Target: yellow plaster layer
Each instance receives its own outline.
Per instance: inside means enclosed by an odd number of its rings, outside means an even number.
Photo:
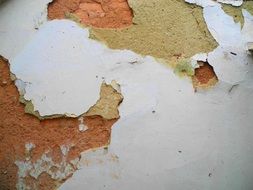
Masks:
[[[133,10],[134,17],[132,26],[128,28],[119,30],[111,29],[91,29],[91,38],[102,41],[111,48],[116,49],[129,49],[141,55],[150,55],[162,59],[169,60],[173,57],[177,56],[188,58],[199,52],[208,52],[213,50],[217,45],[217,44],[209,32],[203,18],[202,10],[203,9],[197,6],[188,4],[181,0],[137,0],[129,0],[129,4]]]

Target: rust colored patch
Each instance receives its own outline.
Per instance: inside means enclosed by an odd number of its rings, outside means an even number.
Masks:
[[[128,4],[127,0],[54,0],[53,2],[49,3],[48,8],[48,17],[50,20],[55,19],[63,19],[68,15],[74,19],[78,19],[80,22],[82,24],[99,28],[121,28],[129,26],[132,24],[133,14],[131,9]]]
[[[17,181],[17,173],[18,169],[14,162],[18,160],[25,160],[26,156],[25,145],[27,143],[33,143],[36,147],[32,149],[30,157],[32,162],[40,158],[43,153],[48,150],[52,153],[52,157],[55,162],[60,162],[62,152],[61,152],[59,147],[62,145],[72,145],[68,153],[67,162],[79,157],[81,152],[90,149],[108,145],[110,140],[111,128],[117,119],[106,120],[100,116],[83,116],[84,123],[88,126],[88,130],[81,132],[78,130],[79,122],[78,118],[66,118],[48,119],[41,121],[37,118],[24,112],[24,105],[19,102],[19,94],[17,89],[10,77],[8,61],[0,56],[0,164],[0,190],[15,189]],[[43,173],[35,180],[29,176],[25,179],[28,184],[33,183],[40,189],[53,189],[61,182],[52,180],[47,174]]]
[[[30,176],[27,176],[26,178],[26,182],[27,186],[32,187],[32,189],[34,189],[36,188],[40,190],[53,190],[57,187],[59,183],[57,183],[57,181],[52,180],[48,174],[44,172],[44,173],[41,174],[39,178],[39,181],[34,178]],[[37,185],[33,188],[34,184],[38,184]]]
[[[213,68],[208,62],[198,61],[198,63],[200,66],[200,67],[195,69],[195,73],[193,77],[192,78],[193,86],[195,90],[199,88],[205,89],[213,86],[218,82],[218,79],[215,73]]]

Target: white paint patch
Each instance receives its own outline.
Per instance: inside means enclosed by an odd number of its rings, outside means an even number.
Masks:
[[[25,93],[26,83],[21,80],[17,79],[15,80],[15,84],[18,89],[20,95],[24,95]]]
[[[102,166],[95,164],[88,167],[84,166],[74,174],[75,175],[62,185],[60,189],[63,190],[73,188],[77,190],[85,188],[94,189],[120,189],[124,190],[130,188],[135,190],[142,189],[158,189],[165,190],[169,187],[173,189],[228,189],[232,190],[243,189],[250,190],[253,167],[250,161],[253,159],[252,150],[253,136],[252,121],[253,107],[252,98],[253,90],[244,88],[239,86],[229,93],[230,85],[220,82],[212,91],[206,92],[205,91],[194,94],[184,88],[182,84],[177,83],[177,86],[172,85],[177,79],[168,77],[173,73],[151,73],[156,77],[156,84],[159,91],[157,97],[157,104],[154,108],[154,114],[151,109],[143,108],[142,112],[136,113],[130,117],[120,119],[113,127],[111,141],[108,154],[116,154],[119,159],[119,164],[112,164],[105,162],[106,166]],[[121,171],[117,180],[111,177],[109,173],[117,170]],[[102,157],[95,157],[91,160],[94,162]],[[212,177],[210,178],[208,173],[212,173]],[[122,110],[125,105],[123,101]]]
[[[223,81],[232,85],[243,85],[248,88],[253,88],[252,80],[253,74],[253,57],[249,54],[248,49],[248,43],[253,41],[253,17],[250,13],[243,9],[242,11],[244,18],[244,24],[241,30],[241,23],[235,23],[234,19],[223,11],[221,5],[217,3],[212,3],[212,1],[186,0],[187,2],[199,5],[203,7],[203,15],[209,31],[217,42],[218,42],[219,46],[214,50],[207,55],[207,59],[210,65],[212,65],[217,76],[219,80]],[[226,1],[227,3],[229,2],[235,6],[239,5],[241,1]]]
[[[242,36],[244,44],[245,43],[251,43],[249,42],[253,43],[253,31],[252,33],[253,29],[253,15],[250,14],[247,10],[243,9],[242,8],[242,13],[244,17],[244,28],[243,26],[241,33],[242,31]],[[244,45],[245,47],[245,44]]]
[[[195,55],[191,58],[193,59],[191,60],[200,61],[206,62],[207,60],[207,53],[199,53]]]
[[[248,88],[253,88],[252,80],[253,74],[253,57],[249,55],[247,46],[248,42],[253,41],[253,16],[245,10],[243,10],[244,21],[245,23],[241,31],[241,25],[234,22],[233,18],[225,13],[220,6],[209,6],[204,8],[203,12],[205,20],[207,24],[209,30],[213,36],[220,45],[212,52],[208,53],[208,60],[209,64],[213,66],[214,70],[218,77],[218,79],[231,84],[232,85],[239,84],[243,85]]]
[[[202,7],[211,6],[215,6],[219,4],[212,0],[186,0],[184,1],[191,4],[195,4]]]
[[[195,54],[193,57],[192,56],[190,60],[191,66],[191,67],[195,69],[200,67],[200,65],[196,62],[201,61],[206,62],[207,60],[207,53],[197,53],[199,54]]]
[[[0,49],[0,55],[1,55],[10,60],[12,60],[25,46],[32,38],[37,32],[41,24],[47,21],[47,4],[53,0],[38,0],[34,1],[30,0],[6,0],[1,4],[0,9],[0,40],[1,44]]]
[[[210,6],[216,6],[219,4],[217,2],[227,4],[229,4],[235,6],[241,6],[243,2],[243,0],[217,0],[218,1],[216,2],[216,0],[186,0],[185,1],[185,2],[198,5],[203,7]]]
[[[206,11],[213,14],[206,15],[208,27],[212,28],[211,32],[220,45],[217,49],[207,55],[201,54],[194,56],[192,60],[208,60],[213,66],[220,80],[212,91],[202,91],[195,94],[191,91],[186,81],[177,78],[168,70],[150,60],[145,63],[145,68],[140,66],[139,77],[135,72],[121,69],[120,77],[116,77],[120,84],[126,82],[120,78],[126,72],[128,76],[126,84],[133,89],[127,91],[122,84],[122,91],[125,98],[120,108],[121,113],[127,110],[129,117],[120,118],[113,129],[109,153],[116,154],[119,158],[119,166],[114,166],[120,169],[119,178],[115,179],[109,175],[107,171],[113,171],[112,166],[101,167],[97,164],[88,168],[85,166],[75,173],[73,177],[61,186],[61,190],[73,188],[77,190],[85,188],[94,189],[158,189],[165,190],[169,188],[174,189],[227,189],[234,190],[241,189],[252,190],[252,184],[253,166],[251,162],[253,158],[252,140],[253,130],[252,126],[253,102],[253,89],[250,85],[253,81],[252,59],[247,56],[244,46],[247,39],[251,38],[251,33],[242,31],[247,31],[253,25],[246,19],[246,29],[240,30],[238,26],[221,10],[220,5],[213,7],[207,7]],[[144,101],[154,106],[142,106],[142,111],[134,112],[139,108],[130,109],[131,106],[135,106]],[[152,96],[144,99],[137,94],[144,96],[148,93],[141,92],[143,88]],[[152,83],[154,88],[144,88]],[[134,69],[138,71],[138,66]],[[248,74],[243,75],[244,71]],[[92,155],[95,153],[86,153]],[[135,81],[128,80],[129,78]]]
[[[84,132],[84,131],[88,130],[88,126],[84,124],[83,117],[83,116],[79,117],[78,119],[80,123],[78,127],[80,132]]]
[[[130,51],[124,50],[111,50],[98,42],[88,38],[89,34],[88,29],[82,29],[73,22],[65,20],[49,22],[43,26],[33,40],[15,59],[11,61],[11,72],[15,74],[17,78],[26,83],[24,99],[32,101],[35,111],[39,112],[41,116],[57,114],[62,114],[78,116],[87,111],[99,99],[100,85],[104,80],[109,83],[114,79],[120,82],[124,85],[123,90],[127,90],[128,81],[134,82],[138,71],[141,71],[145,67],[144,64],[130,64],[134,62],[142,63],[147,62],[154,62],[154,60],[148,57],[144,58]],[[127,79],[132,75],[132,79]],[[140,87],[139,91],[144,89]],[[133,84],[138,86],[138,83]]]
[[[217,5],[218,6],[210,6],[204,7],[203,12],[205,21],[207,25],[208,29],[212,35],[219,44],[221,46],[241,46],[244,42],[242,38],[241,31],[241,27],[240,23],[235,23],[232,17],[228,15],[222,10],[221,6]]]
[[[243,0],[216,0],[221,3],[228,4],[235,6],[241,6],[243,2]]]

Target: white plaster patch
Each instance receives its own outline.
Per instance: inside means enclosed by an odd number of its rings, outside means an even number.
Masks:
[[[237,190],[243,187],[248,190],[252,182],[247,176],[252,176],[253,167],[250,161],[253,159],[252,150],[252,146],[253,140],[249,134],[253,134],[252,124],[253,104],[251,100],[253,91],[239,86],[229,93],[231,86],[221,82],[209,92],[199,92],[195,94],[187,90],[180,83],[176,88],[172,83],[177,80],[169,77],[171,73],[164,74],[156,75],[156,84],[159,91],[157,98],[157,104],[154,108],[155,112],[146,108],[141,112],[126,118],[122,118],[113,126],[111,141],[108,154],[116,154],[120,164],[112,166],[108,165],[104,167],[98,164],[88,164],[89,169],[83,165],[82,169],[75,172],[74,176],[64,183],[60,189],[63,190],[73,188],[77,190],[85,188],[94,189],[104,188],[105,189],[120,189],[124,190],[130,188],[135,190],[142,189],[152,189],[156,188],[166,190],[168,186],[173,189],[186,189],[190,186],[191,189],[227,189]],[[109,172],[120,170],[120,177],[116,180],[110,176]],[[95,156],[92,160],[88,159],[87,163],[96,163],[96,160],[101,158]],[[212,178],[207,177],[210,172],[212,173]],[[154,80],[155,76],[148,81]],[[245,173],[237,172],[243,170]],[[236,182],[233,180],[236,175]]]
[[[240,24],[234,22],[233,18],[225,13],[220,6],[209,6],[204,8],[203,12],[205,20],[207,24],[209,30],[213,36],[220,45],[213,51],[208,54],[208,60],[209,64],[213,66],[214,70],[218,77],[218,79],[233,85],[237,84],[241,84],[249,88],[253,88],[252,80],[253,64],[253,58],[248,54],[247,49],[247,43],[253,40],[253,16],[245,10],[243,10],[243,14],[245,21],[242,31]]]
[[[208,6],[215,6],[219,4],[217,3],[217,2],[227,4],[229,4],[235,6],[241,6],[243,2],[243,0],[217,0],[218,1],[216,2],[216,0],[186,0],[185,1],[185,2],[198,5],[199,6],[205,7]]]
[[[39,29],[40,25],[47,21],[47,4],[53,0],[38,0],[34,1],[28,0],[6,0],[1,4],[0,9],[0,39],[1,43],[0,50],[0,55],[1,55],[10,60],[14,58],[25,46],[32,38],[37,32],[37,29]]]
[[[207,25],[208,29],[212,35],[219,44],[221,46],[240,46],[244,43],[242,39],[241,31],[241,27],[240,23],[235,23],[232,17],[228,15],[222,10],[221,6],[216,5],[218,6],[210,6],[204,7],[203,12],[204,18]]]
[[[195,55],[191,58],[193,59],[191,60],[200,61],[206,62],[207,60],[207,53],[199,53]]]
[[[191,67],[195,69],[200,67],[200,65],[196,62],[201,61],[206,62],[207,60],[207,53],[197,53],[199,54],[195,54],[193,57],[192,56],[190,60],[191,66]]]
[[[244,25],[242,29],[241,33],[243,40],[244,43],[251,43],[249,42],[253,43],[253,15],[250,14],[247,10],[243,9],[242,8],[242,13],[244,17]],[[245,44],[244,45],[245,47]]]
[[[198,5],[199,6],[204,7],[209,6],[213,6],[218,5],[215,1],[211,0],[185,0],[185,2]]]
[[[16,57],[11,62],[11,72],[15,74],[17,78],[26,83],[25,88],[25,92],[24,99],[32,101],[35,111],[39,112],[41,116],[57,114],[64,114],[74,116],[78,116],[87,111],[99,98],[100,85],[105,80],[109,83],[113,80],[122,81],[122,85],[128,85],[127,80],[135,80],[136,73],[144,67],[143,64],[130,64],[134,62],[143,63],[149,61],[155,62],[149,57],[144,58],[130,51],[124,50],[111,50],[98,42],[88,38],[89,34],[87,29],[80,28],[76,23],[65,20],[60,21],[53,21],[49,22],[43,26],[30,44]],[[125,71],[134,72],[132,79],[126,79],[130,76]],[[121,69],[125,69],[124,73]]]
[[[95,150],[90,150],[83,153],[80,162],[80,168],[75,172],[82,174],[82,178],[70,178],[73,180],[70,189],[78,189],[82,187],[80,186],[86,187],[89,189],[106,189],[110,188],[110,185],[106,187],[104,182],[107,181],[113,181],[114,183],[118,183],[121,178],[121,173],[122,169],[120,167],[120,161],[117,155],[116,155],[112,153],[108,153],[103,147]],[[103,183],[102,181],[98,182],[97,179],[98,176],[103,176]],[[80,184],[80,179],[82,182],[82,184]],[[81,172],[85,170],[87,172]]]
[[[78,119],[80,123],[78,127],[78,128],[80,132],[84,132],[84,131],[88,130],[88,126],[84,124],[84,123],[83,119],[84,121],[83,116],[79,117]]]
[[[228,4],[235,6],[241,6],[243,2],[243,0],[216,0],[221,3]]]
[[[26,83],[21,80],[17,79],[15,80],[15,84],[18,89],[20,95],[24,95],[25,93]]]
[[[241,23],[235,23],[234,19],[223,11],[221,5],[217,3],[214,4],[209,1],[187,0],[185,2],[193,3],[199,5],[203,7],[203,15],[209,31],[217,42],[218,42],[219,46],[207,55],[207,59],[210,65],[212,65],[217,76],[219,80],[223,81],[232,85],[236,85],[241,84],[248,88],[253,88],[252,80],[253,74],[253,58],[249,55],[248,50],[248,43],[253,41],[253,17],[250,13],[243,9],[242,11],[244,18],[244,24],[241,30]],[[227,3],[229,2],[235,6],[239,5],[241,1],[226,1]],[[193,55],[192,60],[197,59]]]
[[[128,109],[128,117],[120,118],[113,129],[109,153],[115,153],[119,158],[120,177],[116,181],[108,175],[97,175],[98,172],[112,171],[111,166],[103,167],[95,165],[88,170],[84,167],[75,173],[73,177],[61,186],[61,190],[73,188],[80,190],[85,187],[92,189],[151,189],[158,189],[165,190],[169,187],[173,189],[228,189],[232,190],[243,189],[251,189],[252,185],[251,179],[253,168],[251,162],[253,158],[251,145],[253,140],[249,134],[253,134],[252,123],[253,105],[251,100],[253,92],[252,84],[253,80],[251,67],[252,61],[247,55],[244,47],[246,40],[239,27],[221,9],[220,5],[213,7],[207,7],[207,24],[220,46],[208,55],[202,54],[194,56],[192,60],[208,60],[213,66],[220,80],[211,92],[201,91],[195,94],[187,87],[187,82],[177,78],[169,71],[150,61],[145,62],[145,68],[140,65],[140,76],[136,75],[134,71],[125,70],[120,73],[122,77],[126,71],[128,77],[126,84],[133,89],[124,90],[124,80],[116,77],[120,82],[125,99],[120,108],[121,113]],[[155,94],[145,100],[154,106],[143,106],[141,111],[133,112],[139,108],[129,109],[144,100],[137,94],[147,95],[140,89],[151,84],[156,89],[148,88],[144,91]],[[248,21],[247,31],[252,26]],[[133,85],[135,83],[141,85]]]

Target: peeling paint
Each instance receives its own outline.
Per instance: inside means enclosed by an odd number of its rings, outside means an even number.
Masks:
[[[104,80],[108,81],[118,80],[119,76],[111,77],[107,72],[114,72],[122,67],[133,68],[130,63],[135,62],[144,62],[144,58],[129,51],[110,50],[105,46],[95,41],[88,38],[88,30],[80,28],[74,23],[70,21],[52,21],[45,25],[40,30],[34,39],[11,63],[11,69],[18,79],[26,82],[24,98],[29,101],[34,105],[34,110],[39,112],[42,117],[58,114],[72,116],[78,116],[89,110],[91,106],[96,104],[96,102],[99,98],[99,89]],[[107,114],[102,114],[107,118],[118,117],[118,113],[109,111],[114,109],[118,105],[122,98],[117,91],[113,92],[112,89],[103,92],[116,94],[111,97],[114,103],[107,105]],[[100,111],[102,105],[105,100],[103,98],[98,102]],[[85,85],[80,81],[89,81]],[[75,70],[75,77],[70,73]],[[57,66],[61,62],[61,69]],[[42,54],[40,49],[44,49]],[[90,112],[94,112],[95,107]],[[66,50],[70,53],[65,54]],[[39,48],[36,44],[40,44]],[[30,51],[34,51],[31,55]],[[45,72],[47,76],[45,78]],[[52,72],[47,72],[49,70]]]
[[[253,108],[252,99],[253,89],[238,85],[231,93],[227,93],[232,85],[220,80],[210,91],[198,90],[195,94],[185,78],[181,79],[173,74],[169,69],[162,67],[158,64],[146,62],[140,70],[141,76],[134,78],[132,85],[130,79],[127,85],[132,87],[127,90],[121,85],[124,101],[120,107],[121,117],[113,129],[108,154],[118,155],[118,164],[112,165],[108,163],[104,165],[97,163],[101,158],[95,155],[92,159],[86,159],[81,168],[58,189],[65,190],[72,188],[79,190],[86,188],[93,189],[118,189],[127,190],[131,184],[131,189],[167,189],[168,185],[174,189],[186,189],[190,187],[198,189],[229,189],[236,190],[241,188],[250,189],[252,184],[249,176],[252,176],[252,152],[245,148],[250,146],[253,142],[251,135],[252,131],[252,118]],[[111,175],[115,171],[119,171],[119,177],[116,181]],[[211,181],[207,175],[214,170]],[[241,169],[247,173],[245,179],[245,173],[237,172]],[[129,79],[134,76],[128,71]],[[92,157],[95,153],[86,152]],[[234,176],[238,177],[236,182]],[[137,104],[141,104],[140,109]],[[131,106],[135,108],[130,110]],[[151,85],[146,88],[147,84]]]
[[[106,119],[117,119],[121,116],[119,116],[118,107],[123,100],[123,96],[122,96],[120,91],[120,87],[114,79],[111,84],[102,83],[101,87],[100,88],[100,97],[96,104],[92,106],[89,110],[80,116],[79,117],[80,122],[79,126],[79,130],[81,131],[85,131],[89,128],[83,123],[83,116],[92,116],[97,115],[101,116]],[[68,114],[63,115],[59,114],[48,115],[46,116],[41,116],[38,111],[35,111],[34,106],[31,101],[27,101],[24,97],[25,92],[24,88],[20,88],[20,82],[22,80],[16,80],[15,82],[16,86],[19,86],[18,88],[21,95],[20,96],[19,101],[25,105],[25,112],[35,116],[41,120],[48,119],[50,119],[62,117],[75,117],[74,115]]]
[[[144,57],[128,50],[112,50],[96,41],[89,39],[90,34],[86,28],[79,28],[74,22],[63,20],[53,21],[41,26],[35,37],[21,53],[11,61],[12,72],[16,75],[16,84],[22,96],[31,102],[27,109],[50,115],[60,114],[73,116],[78,118],[63,118],[41,121],[20,111],[24,108],[13,109],[18,99],[10,95],[10,81],[1,77],[1,102],[8,110],[0,109],[3,116],[1,123],[0,143],[2,147],[0,157],[7,166],[9,161],[5,155],[13,156],[10,151],[15,152],[15,162],[19,169],[17,187],[23,189],[36,189],[42,175],[62,182],[71,175],[76,169],[81,168],[59,189],[129,189],[129,185],[134,189],[166,189],[169,185],[174,189],[250,189],[252,172],[252,137],[252,100],[253,88],[252,83],[253,59],[249,52],[249,43],[253,41],[252,31],[253,27],[253,16],[247,10],[242,10],[245,23],[243,27],[221,9],[223,5],[213,1],[191,1],[203,6],[203,17],[201,8],[178,1],[170,0],[172,8],[180,7],[179,11],[171,12],[180,14],[186,12],[189,19],[177,21],[180,25],[182,21],[190,34],[184,42],[189,43],[199,31],[206,31],[206,24],[210,32],[203,34],[206,47],[190,44],[193,50],[178,48],[188,44],[173,45],[176,51],[163,57],[165,51],[156,48],[160,38],[151,38],[148,54],[163,59],[158,59],[148,56]],[[127,30],[141,26],[149,19],[146,15],[152,13],[149,8],[159,13],[161,7],[155,3],[131,0],[130,4],[135,12],[134,25]],[[172,58],[176,58],[175,73],[185,72],[192,78],[194,89],[200,89],[194,92],[191,85],[190,77],[179,78],[158,60],[169,62]],[[158,25],[143,28],[144,36],[151,32],[160,36],[160,26],[165,26],[159,21]],[[220,46],[212,50],[208,41],[210,33]],[[189,27],[194,17],[199,29],[195,30]],[[111,140],[110,126],[121,116],[113,131]],[[176,23],[172,23],[181,38],[185,30],[179,30]],[[95,151],[87,151],[90,148],[103,147]],[[5,142],[16,142],[21,142],[12,146]],[[152,49],[163,52],[159,55],[154,53]],[[212,86],[212,90],[207,91],[200,90]],[[25,152],[20,153],[20,146],[25,147]],[[60,155],[57,162],[52,154]],[[54,146],[58,147],[60,153],[56,154]],[[128,29],[120,31],[108,30],[114,34]],[[92,33],[103,30],[91,29]],[[86,151],[82,155],[81,159],[78,157],[82,151]],[[136,36],[138,46],[142,45]],[[145,48],[139,51],[145,55]],[[17,140],[20,135],[26,139]],[[103,148],[111,142],[110,148]],[[176,14],[168,14],[169,19]],[[122,49],[130,47],[124,44]],[[166,30],[173,32],[173,27]],[[119,106],[124,95],[124,102]],[[5,176],[0,172],[1,179]],[[188,12],[188,7],[194,10]],[[24,123],[22,118],[28,118]],[[159,28],[159,31],[150,29]]]
[[[59,168],[52,166],[48,175],[43,169],[48,169],[48,165],[43,164],[58,164],[62,162],[62,154],[66,155],[66,167],[59,165],[61,172],[70,171],[78,169],[78,163],[81,152],[89,149],[108,146],[110,139],[111,127],[118,119],[107,120],[99,116],[95,115],[91,116],[81,116],[85,125],[89,128],[84,132],[80,132],[78,128],[80,123],[77,118],[60,118],[39,120],[38,118],[24,112],[24,105],[19,102],[19,94],[14,82],[11,78],[7,60],[0,56],[0,113],[1,117],[0,122],[0,163],[0,189],[14,189],[18,179],[17,171],[18,167],[13,163],[16,162],[19,166],[19,182],[16,186],[20,189],[42,189],[54,189],[62,183],[51,178],[51,174],[58,179],[56,176],[64,176],[57,171]],[[23,177],[28,171],[31,175],[26,176],[24,180]]]
[[[243,27],[244,23],[244,18],[242,12],[243,9],[247,10],[247,11],[253,15],[253,1],[244,1],[242,5],[239,7],[235,7],[230,5],[226,5],[224,4],[223,3],[222,8],[225,12],[227,14],[233,17],[233,18],[236,23],[240,22],[241,23],[241,27]]]
[[[199,62],[200,67],[196,69],[207,70],[210,75],[205,75],[203,83],[218,83],[209,93],[202,91],[197,92],[198,99],[190,94],[184,85],[184,95],[180,96],[181,89],[175,89],[175,78],[167,78],[165,85],[165,76],[153,68],[152,76],[155,71],[159,73],[152,81],[157,81],[160,76],[163,80],[157,83],[159,100],[155,108],[156,112],[141,112],[127,120],[121,119],[119,123],[120,127],[114,129],[109,152],[116,153],[120,159],[120,168],[123,172],[117,182],[108,179],[108,175],[98,177],[96,172],[101,172],[101,167],[96,165],[89,170],[83,169],[78,172],[71,179],[61,186],[62,190],[75,186],[79,189],[86,187],[99,190],[104,184],[104,189],[119,188],[128,189],[130,184],[132,189],[165,189],[169,183],[174,189],[189,189],[189,182],[194,183],[193,188],[230,189],[250,189],[252,184],[245,175],[237,172],[243,168],[249,172],[247,175],[252,175],[251,171],[246,168],[251,166],[252,154],[244,148],[246,144],[250,145],[253,139],[246,134],[252,130],[249,111],[253,111],[248,104],[252,105],[252,101],[246,98],[252,97],[252,89],[249,84],[253,77],[244,78],[241,72],[247,70],[249,75],[252,75],[252,61],[246,54],[245,44],[251,37],[250,29],[252,25],[249,12],[244,11],[245,25],[241,32],[240,26],[233,22],[233,18],[226,15],[218,3],[213,6],[207,5],[204,9],[204,15],[209,29],[220,46],[213,51],[217,53],[214,57],[212,53],[203,54],[202,61],[210,61],[214,67],[215,72],[218,71],[219,83],[210,65],[206,62]],[[203,176],[210,167],[215,171],[216,178],[208,182]],[[188,150],[186,154],[179,158],[175,154],[181,146]],[[201,84],[201,76],[205,72],[197,73],[194,78]],[[102,172],[113,170],[108,166]],[[81,183],[89,179],[94,179],[89,183]],[[239,138],[238,133],[246,135]],[[247,80],[247,85],[240,85]],[[192,138],[193,129],[196,136]],[[200,134],[211,134],[208,137]],[[237,139],[236,147],[233,139]],[[126,93],[126,102],[129,101]],[[234,93],[230,92],[236,87]],[[241,104],[245,101],[247,106]],[[155,183],[158,178],[160,183]],[[97,183],[104,180],[103,184]],[[183,134],[184,138],[178,138]],[[234,83],[239,80],[240,84]],[[231,78],[226,78],[227,74]],[[210,171],[206,176],[210,176]],[[189,178],[189,173],[193,174]],[[175,91],[171,92],[172,87]],[[141,117],[146,119],[137,119]],[[150,66],[146,63],[146,67]],[[191,118],[199,118],[194,120]]]
[[[67,158],[70,147],[65,145],[61,145],[62,154],[61,163],[55,163],[50,155],[50,151],[46,151],[40,158],[35,161],[30,160],[30,157],[26,157],[26,159],[22,161],[20,160],[15,161],[15,163],[18,168],[18,181],[16,187],[18,190],[27,189],[38,189],[38,183],[28,184],[26,182],[26,177],[30,176],[36,179],[38,179],[41,174],[45,172],[50,175],[52,179],[59,181],[61,181],[65,179],[69,176],[75,171],[78,164],[79,163],[75,161],[71,163],[67,163],[66,158]],[[26,145],[26,150],[30,151],[32,150],[30,149],[34,147],[34,145],[30,145],[32,146],[26,144]],[[29,149],[27,149],[28,145]],[[30,186],[28,185],[32,185],[32,187]]]
[[[187,4],[183,1],[169,0],[162,0],[158,1],[156,0],[142,1],[129,0],[129,4],[132,9],[134,14],[133,25],[126,29],[120,30],[91,29],[91,38],[102,41],[109,47],[115,49],[129,49],[141,55],[150,55],[154,57],[169,60],[170,58],[179,54],[183,54],[185,58],[189,58],[199,52],[208,52],[215,48],[217,44],[216,43],[210,34],[205,24],[202,14],[201,8]]]
[[[252,78],[250,73],[253,71],[253,59],[248,55],[247,50],[247,43],[253,40],[253,32],[252,34],[253,24],[252,20],[253,16],[244,9],[243,12],[245,22],[243,27],[241,30],[240,24],[235,23],[232,17],[226,15],[219,5],[212,7],[204,7],[204,16],[208,27],[214,38],[218,41],[219,45],[216,49],[208,54],[208,62],[213,66],[218,78],[223,81],[227,82],[233,85],[234,84],[240,83],[250,88],[253,87],[250,81]],[[224,31],[231,31],[228,33]],[[226,23],[225,25],[222,23]]]
[[[198,5],[203,7],[210,6],[214,6],[219,4],[217,2],[221,3],[226,4],[237,7],[241,6],[243,4],[243,0],[185,0],[185,2]]]
[[[247,46],[248,42],[252,41],[253,36],[251,31],[253,30],[252,15],[246,10],[242,9],[242,13],[244,18],[244,24],[242,29],[240,23],[236,23],[233,18],[225,13],[220,4],[209,1],[205,1],[206,3],[197,0],[195,1],[191,1],[187,0],[186,2],[195,3],[203,7],[203,14],[208,28],[210,32],[215,39],[219,43],[218,47],[208,54],[207,59],[208,63],[213,67],[218,78],[223,81],[232,84],[232,85],[240,83],[252,89],[251,78],[251,74],[253,67],[253,59],[248,55],[247,50]]]
[[[221,3],[228,4],[235,6],[241,6],[243,4],[243,0],[216,0]]]

